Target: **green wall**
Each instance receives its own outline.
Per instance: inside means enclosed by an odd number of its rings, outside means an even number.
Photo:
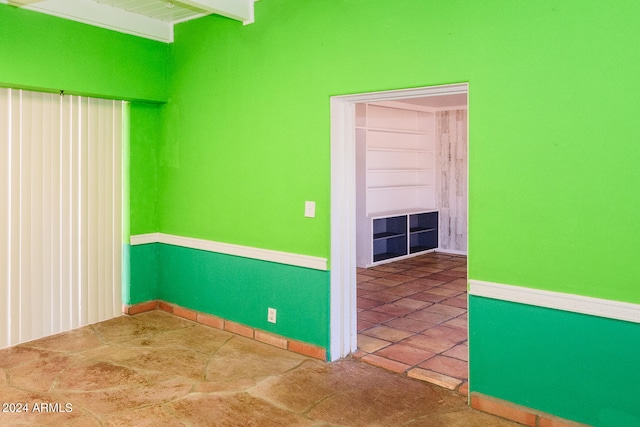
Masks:
[[[640,425],[640,406],[637,401],[640,394],[640,373],[637,368],[640,357],[640,324],[621,321],[471,296],[469,300],[470,387],[474,391],[593,426],[610,427],[635,427]]]
[[[216,253],[164,244],[127,245],[131,258],[130,285],[123,290],[125,303],[131,305],[157,299],[216,316],[286,337],[324,347],[329,354],[329,272]],[[277,309],[277,320],[275,324],[267,322],[267,311],[269,307]]]
[[[636,218],[640,203],[636,187],[640,154],[634,145],[640,131],[634,121],[640,110],[635,94],[640,63],[630,52],[640,41],[634,16],[640,15],[638,2],[567,1],[434,2],[407,0],[390,4],[383,0],[312,2],[274,0],[256,3],[256,24],[245,26],[216,15],[178,25],[170,54],[170,101],[164,110],[166,136],[159,153],[159,231],[323,257],[329,257],[330,95],[468,81],[470,86],[470,277],[475,279],[640,303],[634,280],[640,272],[636,239],[640,226]],[[317,219],[302,216],[304,200],[317,200]]]
[[[131,235],[143,234],[156,232],[158,225],[157,199],[158,189],[158,157],[157,153],[159,142],[162,137],[161,129],[162,125],[161,105],[144,103],[131,103],[130,118],[131,124],[130,135],[131,143],[129,149],[130,175],[130,227]]]
[[[0,3],[0,86],[49,91],[63,90],[67,93],[116,99],[139,100],[161,102],[166,100],[167,80],[166,68],[167,48],[165,44],[107,30],[5,5]]]
[[[225,319],[234,321],[280,335],[329,348],[329,272],[191,249],[161,244],[157,247],[160,282],[158,298],[205,313],[212,313]],[[267,323],[267,310],[270,306],[277,310],[277,323]]]

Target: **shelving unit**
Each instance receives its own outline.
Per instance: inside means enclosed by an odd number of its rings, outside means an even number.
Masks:
[[[436,211],[409,215],[409,252],[413,254],[430,250],[438,247],[438,219],[439,213]]]
[[[423,212],[417,212],[402,214],[390,213],[386,216],[370,217],[371,225],[371,231],[370,238],[372,242],[372,251],[367,266],[395,260],[401,257],[409,256],[433,250],[438,247],[438,212],[434,210]]]
[[[417,207],[434,206],[435,200],[435,162],[433,113],[371,105],[362,105],[357,107],[357,138],[363,165],[363,177],[362,196],[365,201],[367,214],[399,209],[413,209]]]
[[[378,218],[372,220],[373,261],[377,262],[407,254],[407,223],[406,216],[394,216],[396,217]]]
[[[360,104],[356,107],[356,135],[357,253],[357,266],[364,267],[387,260],[416,253],[418,248],[428,246],[427,233],[409,233],[408,213],[431,210],[436,204],[435,177],[435,113],[384,105]]]

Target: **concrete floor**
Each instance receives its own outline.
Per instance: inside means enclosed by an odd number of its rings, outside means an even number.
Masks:
[[[416,426],[505,427],[517,424],[468,408],[465,396],[453,391],[378,368],[351,358],[332,363],[325,363],[220,330],[197,324],[161,311],[152,311],[133,316],[124,316],[69,332],[0,350],[0,401],[7,412],[0,412],[0,425],[137,426]]]

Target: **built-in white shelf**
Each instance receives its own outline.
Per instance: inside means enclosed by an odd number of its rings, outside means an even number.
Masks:
[[[390,133],[399,134],[422,135],[432,135],[434,131],[416,130],[409,129],[393,128],[386,128],[364,127],[356,127],[356,129],[363,129],[372,132]]]
[[[415,110],[368,104],[356,105],[357,207],[357,264],[362,267],[396,258],[400,252],[409,257],[413,252],[408,248],[412,238],[409,232],[409,213],[424,210],[424,206],[436,206],[436,186],[435,113]],[[390,229],[405,222],[404,232],[399,235],[386,235],[387,231],[372,232],[372,227]]]

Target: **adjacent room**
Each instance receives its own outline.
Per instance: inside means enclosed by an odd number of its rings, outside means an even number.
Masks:
[[[363,361],[466,393],[468,383],[467,310],[467,146],[467,88],[461,87],[461,92],[356,104],[355,140],[357,305],[358,313],[358,351],[354,354]]]

